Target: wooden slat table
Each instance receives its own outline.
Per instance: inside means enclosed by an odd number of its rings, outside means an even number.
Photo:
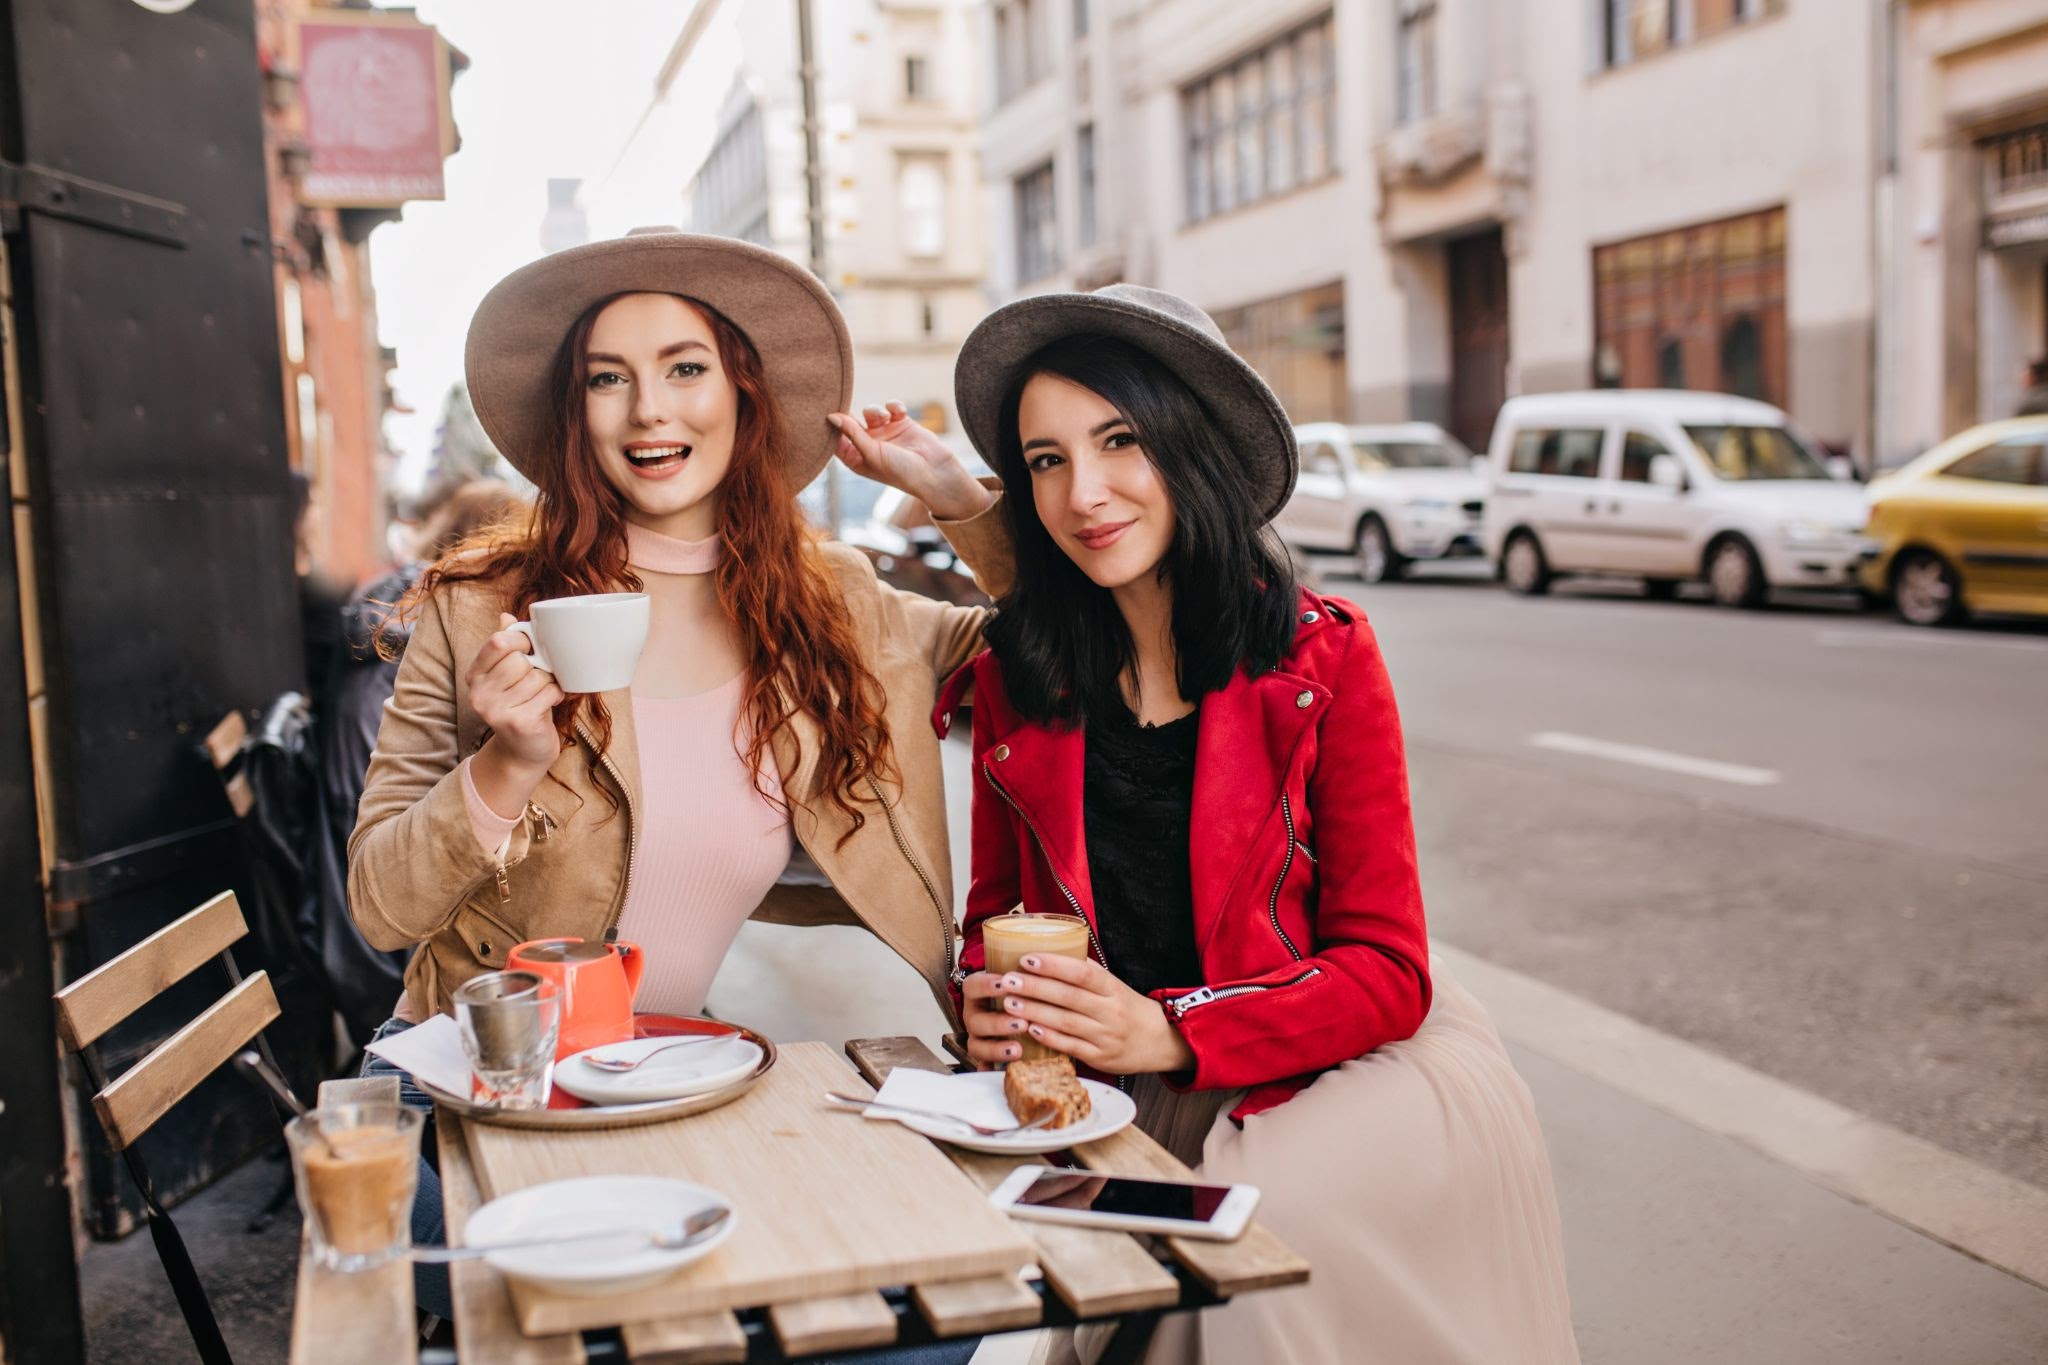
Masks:
[[[1026,1158],[988,1156],[930,1142],[902,1127],[830,1112],[815,1102],[820,1087],[861,1090],[863,1083],[823,1044],[795,1044],[756,1090],[723,1109],[666,1124],[596,1133],[552,1134],[467,1123],[444,1111],[438,1118],[443,1199],[450,1241],[459,1244],[469,1217],[484,1199],[539,1180],[649,1169],[649,1163],[728,1192],[741,1210],[741,1228],[722,1250],[642,1294],[583,1300],[532,1294],[478,1261],[451,1266],[459,1358],[491,1365],[595,1365],[603,1361],[722,1362],[806,1357],[853,1349],[1107,1319],[1124,1323],[1107,1359],[1137,1359],[1160,1314],[1308,1279],[1308,1265],[1258,1224],[1234,1243],[1153,1238],[1001,1218],[983,1198]],[[416,1354],[409,1268],[401,1265],[367,1276],[320,1275],[302,1258],[293,1360],[447,1360],[446,1351]],[[825,1149],[869,1154],[852,1159],[872,1201],[850,1226],[873,1229],[874,1203],[897,1204],[906,1179],[917,1188],[911,1244],[889,1230],[862,1239],[830,1231],[862,1198],[842,1183],[794,1202],[758,1195],[801,1187],[822,1166],[845,1173]],[[1187,1178],[1188,1170],[1133,1127],[1075,1152],[1091,1170]],[[878,1086],[895,1066],[951,1070],[915,1038],[856,1040],[845,1049],[867,1085]],[[960,1227],[979,1227],[982,1212],[996,1219],[1000,1234],[980,1237],[980,1259],[931,1249],[962,1246]],[[838,1243],[857,1265],[809,1256],[798,1239]],[[1043,1280],[1026,1281],[1016,1269],[1035,1261]],[[804,1273],[792,1276],[781,1263],[793,1255]],[[761,1238],[751,1249],[740,1240],[751,1227]],[[751,1138],[748,1151],[735,1151],[735,1133]]]

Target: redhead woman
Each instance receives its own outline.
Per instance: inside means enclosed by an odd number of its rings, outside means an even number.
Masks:
[[[403,1005],[385,1033],[448,1010],[453,991],[525,939],[625,937],[646,951],[639,1010],[696,1014],[736,932],[752,914],[787,922],[858,921],[918,969],[944,1009],[956,940],[938,742],[925,720],[940,682],[979,648],[983,613],[891,590],[855,550],[821,542],[806,529],[795,497],[838,448],[849,463],[924,500],[973,564],[978,540],[1002,531],[994,500],[936,440],[915,452],[888,439],[904,427],[900,410],[850,418],[851,346],[841,313],[815,277],[778,255],[731,239],[653,232],[563,251],[514,272],[487,295],[471,324],[465,361],[470,392],[485,432],[538,489],[530,518],[434,564],[400,606],[413,628],[369,769],[349,853],[350,910],[366,939],[381,950],[411,948]],[[596,695],[565,695],[514,626],[537,600],[625,590],[648,594],[652,623],[631,686]]]
[[[1292,491],[1297,453],[1286,414],[1262,380],[1230,352],[1208,316],[1174,295],[1117,285],[1101,292],[1033,297],[996,312],[971,335],[956,369],[961,421],[1001,474],[1016,540],[1016,575],[972,670],[975,774],[972,884],[958,985],[975,1061],[1000,1066],[1034,1038],[1133,1090],[1142,1127],[1210,1180],[1260,1186],[1260,1218],[1311,1262],[1312,1282],[1166,1323],[1153,1346],[1153,1361],[1570,1363],[1575,1358],[1550,1170],[1530,1098],[1482,1010],[1429,957],[1398,714],[1375,636],[1357,606],[1299,588],[1266,524]],[[1093,941],[1089,958],[1031,957],[1001,978],[981,970],[987,920],[1017,908],[1086,916]]]
[[[878,440],[848,415],[852,351],[842,317],[821,284],[782,256],[730,239],[652,232],[560,252],[513,272],[479,306],[466,346],[469,388],[484,429],[538,490],[529,522],[435,564],[400,608],[415,624],[368,774],[350,852],[351,912],[366,938],[382,949],[412,947],[404,1012],[417,1020],[448,1009],[453,990],[528,938],[624,936],[647,950],[639,1009],[695,1013],[738,927],[754,912],[786,921],[853,920],[865,924],[922,973],[943,1006],[955,942],[937,739],[922,721],[940,681],[978,647],[983,613],[896,592],[878,582],[864,557],[808,533],[794,497],[850,434],[849,460],[925,500],[972,557],[994,498],[934,441],[920,455]],[[647,643],[629,688],[566,697],[512,626],[541,598],[637,590],[653,599]],[[872,413],[875,435],[888,436],[894,417]]]

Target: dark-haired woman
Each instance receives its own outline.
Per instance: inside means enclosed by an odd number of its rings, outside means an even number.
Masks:
[[[1300,589],[1265,525],[1292,490],[1296,452],[1287,418],[1267,386],[1226,348],[1207,315],[1173,295],[1121,285],[1101,292],[1034,297],[996,312],[969,338],[956,371],[961,421],[1001,474],[1015,536],[1016,574],[974,666],[974,869],[959,981],[974,1059],[999,1066],[1030,1036],[1133,1088],[1142,1127],[1211,1180],[1252,1182],[1265,1192],[1259,1216],[1311,1262],[1312,1283],[1167,1323],[1151,1358],[1229,1362],[1555,1362],[1576,1360],[1548,1162],[1529,1098],[1484,1014],[1428,957],[1398,716],[1374,635],[1354,605]],[[1001,978],[981,970],[986,919],[1019,907],[1085,915],[1095,933],[1088,960],[1044,956]]]

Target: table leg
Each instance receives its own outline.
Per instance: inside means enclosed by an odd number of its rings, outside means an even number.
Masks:
[[[1156,1308],[1127,1314],[1112,1333],[1104,1350],[1097,1358],[1096,1365],[1135,1365],[1145,1357],[1165,1310]]]

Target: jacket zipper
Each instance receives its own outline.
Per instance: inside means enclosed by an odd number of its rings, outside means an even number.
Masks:
[[[1101,948],[1091,921],[1083,912],[1074,893],[1069,889],[1052,864],[1042,836],[1037,826],[995,777],[989,763],[984,760],[982,766],[984,777],[1029,829],[1039,850],[1041,858],[1076,917],[1080,918],[1087,929],[1091,951],[1097,962],[1107,970],[1106,956]],[[1118,1089],[1124,1092],[1130,1091],[1129,1076],[1119,1074],[1116,1078]]]
[[[1277,907],[1282,888],[1291,867],[1296,846],[1295,829],[1291,813],[1291,806],[1287,794],[1283,791],[1281,799],[1281,809],[1286,827],[1288,838],[1286,853],[1280,873],[1273,886],[1269,901],[1269,918],[1274,931],[1296,962],[1303,961],[1303,956],[1282,928],[1279,921]]]
[[[1206,1004],[1239,996],[1296,986],[1321,974],[1321,968],[1311,968],[1288,981],[1267,985],[1248,985],[1216,989],[1205,986],[1169,1002],[1169,1008],[1177,1020],[1193,1009]]]
[[[940,902],[935,886],[912,852],[898,824],[893,809],[887,802],[875,779],[870,774],[866,782],[883,810],[893,837],[901,854],[917,874],[941,922],[947,970],[949,978],[954,965],[955,947],[951,914]]]

